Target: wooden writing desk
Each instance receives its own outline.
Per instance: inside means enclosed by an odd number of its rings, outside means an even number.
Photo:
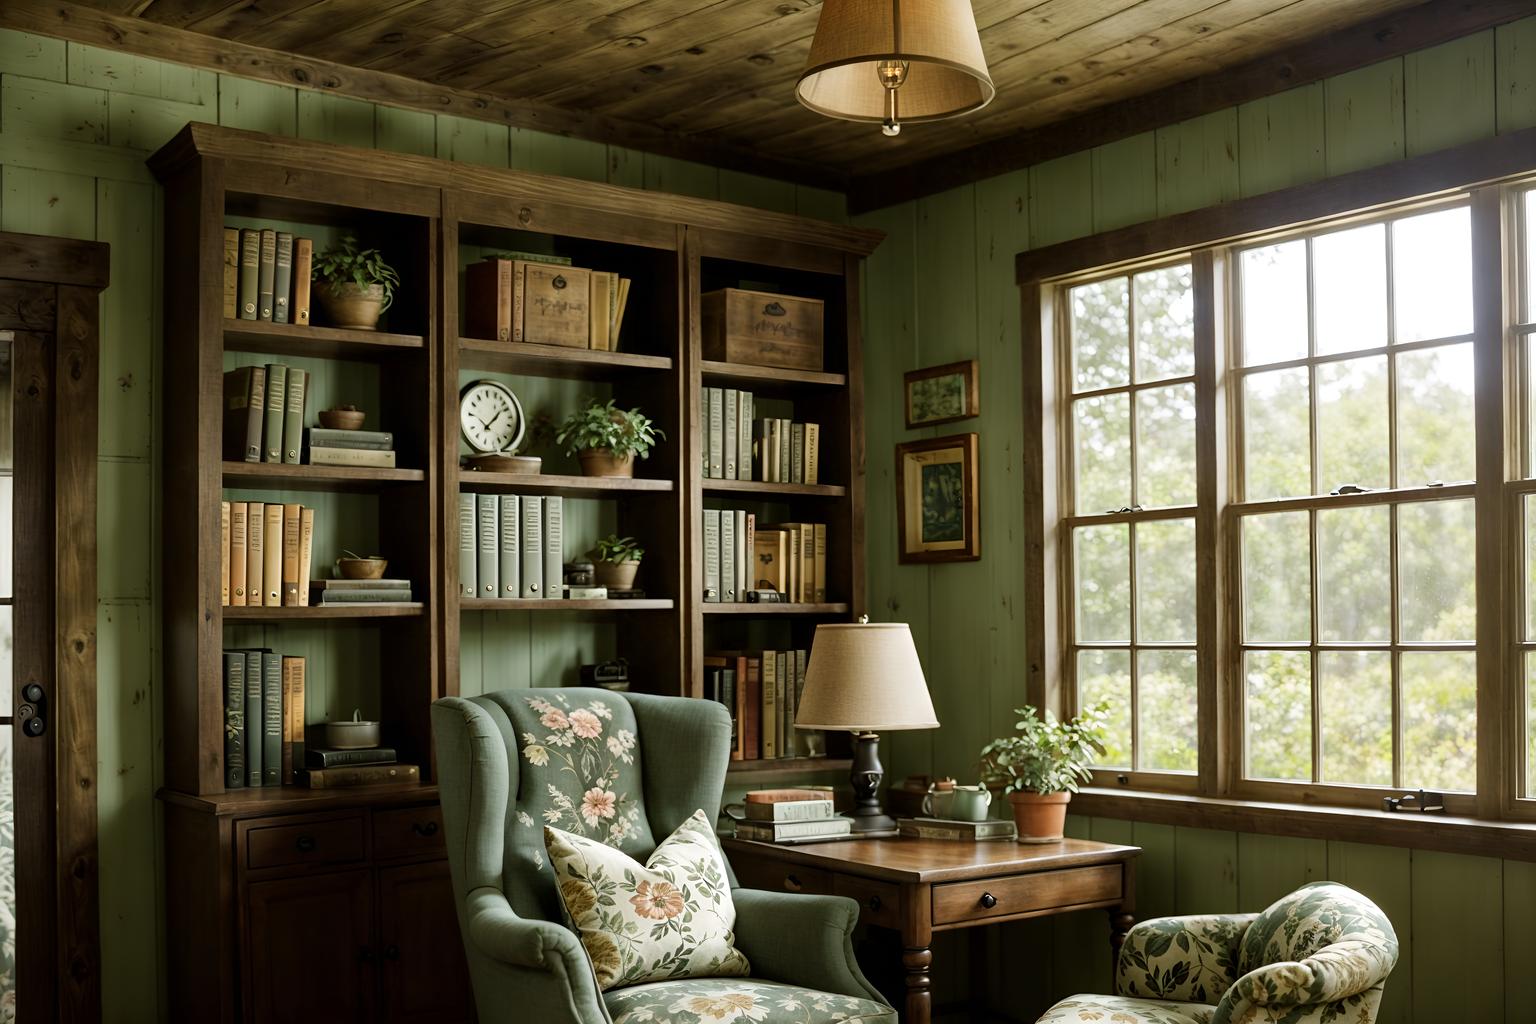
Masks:
[[[907,990],[902,1024],[928,1024],[931,1012],[932,933],[1085,909],[1102,908],[1110,911],[1112,945],[1117,948],[1134,921],[1134,874],[1132,862],[1140,848],[1073,839],[1033,846],[1009,841],[967,842],[924,839],[888,838],[789,846],[732,839],[722,843],[742,886],[766,890],[843,895],[858,902],[863,923],[899,931]]]

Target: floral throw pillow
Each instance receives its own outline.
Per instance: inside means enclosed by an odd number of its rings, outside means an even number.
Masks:
[[[734,908],[725,866],[707,816],[699,809],[658,846],[645,865],[601,841],[547,827],[543,833],[565,912],[590,957],[600,991],[651,981],[698,977],[747,976],[750,969],[746,957],[734,948]]]

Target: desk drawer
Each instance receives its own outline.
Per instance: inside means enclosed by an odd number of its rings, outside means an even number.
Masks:
[[[445,851],[441,809],[437,804],[373,812],[373,838],[375,859],[382,860],[421,855],[443,855]]]
[[[334,864],[363,860],[366,848],[363,817],[355,815],[250,828],[246,836],[247,865],[251,870],[304,864]]]
[[[932,912],[934,925],[958,923],[1119,899],[1121,895],[1122,866],[1108,865],[1060,870],[986,880],[941,884],[933,887]]]
[[[834,894],[852,899],[859,904],[860,920],[865,924],[894,929],[900,929],[900,911],[901,889],[897,884],[854,876],[838,875],[834,881]]]
[[[742,887],[777,892],[828,894],[833,893],[833,881],[830,873],[819,869],[784,863],[768,858],[760,858],[733,852],[730,859]]]

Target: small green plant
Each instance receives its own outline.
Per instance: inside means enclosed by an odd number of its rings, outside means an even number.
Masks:
[[[645,552],[633,537],[620,537],[614,533],[597,541],[590,554],[595,560],[608,563],[641,562]]]
[[[387,310],[392,303],[394,293],[400,282],[396,271],[387,264],[378,249],[359,249],[355,237],[349,235],[314,258],[314,278],[335,285],[354,284],[363,288],[376,284],[382,286],[384,298],[383,310]]]
[[[995,739],[982,748],[980,768],[983,781],[989,785],[1002,785],[1004,793],[1029,792],[1043,794],[1078,791],[1080,784],[1091,779],[1090,766],[1096,756],[1103,752],[1103,738],[1109,703],[1101,702],[1085,709],[1071,721],[1061,722],[1048,711],[1042,716],[1031,706],[1015,709],[1020,718],[1016,725],[1017,735]]]
[[[555,438],[569,456],[588,449],[607,449],[616,460],[631,457],[646,459],[659,438],[664,440],[665,434],[637,408],[626,410],[619,409],[612,400],[605,403],[592,399],[580,410],[572,414],[558,427]]]

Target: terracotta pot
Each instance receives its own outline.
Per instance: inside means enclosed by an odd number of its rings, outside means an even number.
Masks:
[[[316,280],[313,286],[314,293],[330,325],[340,328],[362,330],[376,330],[385,305],[383,285],[360,286],[351,282],[340,284]]]
[[[632,454],[617,459],[608,448],[584,449],[577,454],[584,475],[594,477],[613,477],[632,478],[634,474],[634,460]]]
[[[640,563],[637,559],[618,563],[597,560],[594,564],[595,582],[597,586],[625,589],[633,587]]]
[[[1041,794],[1030,792],[1016,792],[1008,795],[1020,841],[1024,843],[1048,843],[1062,840],[1068,804],[1071,798],[1071,792]]]

